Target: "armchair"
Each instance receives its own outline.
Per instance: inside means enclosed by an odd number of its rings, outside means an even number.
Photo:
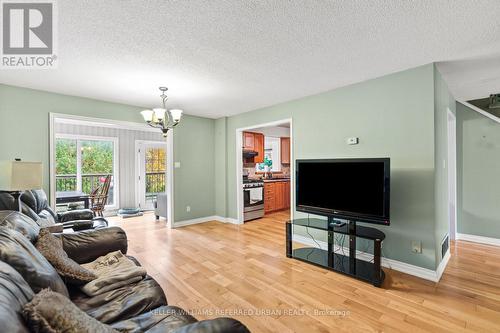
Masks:
[[[20,198],[21,208],[21,212],[35,221],[42,219],[47,220],[49,224],[62,223],[64,228],[72,228],[75,230],[80,230],[105,227],[108,225],[107,220],[101,217],[94,218],[92,211],[87,209],[81,210],[70,211],[62,213],[55,213],[48,204],[47,196],[43,190],[30,190],[23,192]],[[17,210],[18,205],[14,196],[7,192],[0,192],[0,210]]]
[[[54,234],[61,239],[63,246],[69,257],[79,263],[83,263],[92,261],[101,256],[111,252],[119,250],[126,255],[128,246],[126,232],[118,226],[109,227],[87,230],[71,233],[64,233]],[[35,243],[41,228],[34,220],[24,214],[14,211],[0,210],[0,228],[4,227],[18,231],[32,243]]]

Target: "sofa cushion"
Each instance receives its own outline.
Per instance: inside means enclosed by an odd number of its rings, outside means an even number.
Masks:
[[[35,242],[37,238],[40,231],[40,227],[37,223],[27,216],[17,211],[4,210],[6,211],[0,211],[0,226],[4,226],[8,228],[13,229],[21,233],[33,243]]]
[[[105,323],[110,323],[136,316],[162,306],[167,305],[167,301],[164,292],[158,283],[147,275],[144,279],[136,283],[118,288],[96,296],[90,297],[86,295],[77,288],[70,287],[70,297],[77,306],[93,317]]]
[[[21,200],[33,210],[39,217],[44,218],[54,223],[58,223],[57,217],[50,206],[49,206],[47,197],[45,191],[41,189],[36,190],[31,190],[23,192],[21,196]]]
[[[20,197],[21,201],[21,205],[22,213],[26,215],[35,221],[41,218],[47,219],[51,224],[55,224],[57,222],[55,216],[48,211],[42,209],[41,210],[36,197],[33,191],[24,191]],[[46,200],[46,195],[45,198]]]
[[[0,227],[0,260],[7,263],[19,272],[29,285],[33,291],[38,292],[44,288],[49,288],[66,296],[68,296],[67,288],[55,269],[43,256],[27,238],[15,230],[4,227]]]
[[[68,257],[62,246],[62,241],[46,229],[41,229],[36,243],[36,247],[44,257],[48,260],[67,283],[80,285],[91,281],[97,278],[97,277],[94,273],[83,267]]]
[[[101,256],[111,252],[119,250],[123,253],[126,253],[128,245],[127,238],[125,231],[119,227],[113,226],[114,227],[109,227],[91,230],[87,230],[73,233],[63,233],[56,236],[60,237],[63,243],[63,248],[70,258],[79,263],[87,263],[92,261]]]
[[[33,297],[31,301],[23,306],[22,312],[27,324],[33,331],[44,333],[73,332],[89,333],[102,332],[118,332],[106,324],[101,323],[88,315],[79,309],[66,297],[58,293],[47,289],[43,289]]]
[[[0,324],[2,332],[7,332],[28,333],[29,331],[25,324],[23,319],[20,315],[22,307],[31,300],[34,294],[30,287],[18,272],[9,265],[1,261],[0,262]]]

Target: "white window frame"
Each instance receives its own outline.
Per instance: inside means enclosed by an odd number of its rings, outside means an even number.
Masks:
[[[119,183],[119,137],[111,137],[95,136],[72,134],[56,133],[54,137],[55,140],[60,139],[65,139],[76,140],[77,144],[77,190],[81,190],[82,186],[81,179],[81,141],[109,141],[113,142],[113,197],[114,201],[112,205],[105,205],[106,209],[112,210],[116,210],[120,206]],[[55,143],[54,145],[54,155],[55,153]],[[55,176],[55,168],[54,170],[54,178]],[[54,159],[55,161],[55,154]]]

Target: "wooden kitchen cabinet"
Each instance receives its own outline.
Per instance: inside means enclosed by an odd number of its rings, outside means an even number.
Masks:
[[[284,182],[284,195],[285,199],[284,208],[290,208],[290,202],[291,198],[290,193],[290,181],[286,181],[288,182]]]
[[[276,195],[275,194],[275,188],[274,183],[264,183],[264,209],[265,213],[271,212],[275,210],[276,203],[275,202]]]
[[[243,132],[243,149],[246,150],[256,151],[259,154],[250,159],[247,159],[246,163],[260,163],[264,162],[264,135],[261,133]]]
[[[276,182],[274,183],[275,189],[275,210],[279,210],[284,208],[284,200],[285,202],[284,193],[284,189],[283,182]]]
[[[243,149],[248,150],[254,150],[254,133],[248,132],[243,132]]]
[[[281,163],[284,164],[290,164],[290,138],[288,137],[282,137],[280,141],[281,145]]]
[[[290,181],[278,181],[274,182],[264,182],[264,207],[265,213],[268,213],[281,210],[290,208]]]
[[[259,154],[254,157],[254,162],[257,163],[263,163],[264,161],[264,135],[261,133],[254,133],[254,150]]]

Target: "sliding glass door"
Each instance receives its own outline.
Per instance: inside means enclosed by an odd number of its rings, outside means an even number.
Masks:
[[[97,137],[70,135],[62,135],[56,135],[55,145],[56,192],[82,192],[86,194],[91,194],[96,188],[102,184],[107,176],[111,176],[111,183],[107,203],[109,208],[116,208],[118,204],[117,195],[118,184],[116,175],[117,171],[117,138],[111,137]]]

